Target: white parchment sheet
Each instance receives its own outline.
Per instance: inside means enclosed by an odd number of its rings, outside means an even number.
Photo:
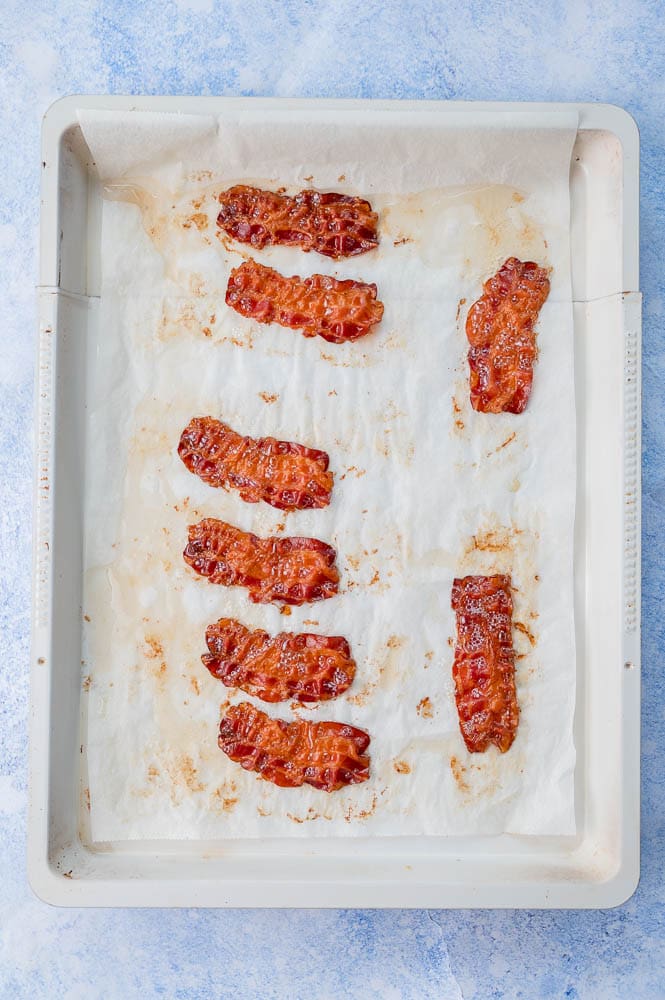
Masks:
[[[466,116],[381,111],[369,126],[367,115],[328,111],[248,112],[233,118],[95,114],[81,122],[105,188],[101,257],[103,281],[97,328],[89,344],[86,510],[84,713],[84,811],[92,840],[430,834],[568,834],[574,832],[574,711],[573,532],[576,465],[568,179],[576,116],[562,115],[551,128],[539,128],[531,116],[492,114],[469,130]],[[329,795],[311,788],[279,789],[230,762],[216,746],[220,709],[247,697],[212,678],[200,663],[206,626],[221,616],[236,616],[250,627],[346,635],[357,661],[357,677],[346,695],[320,706],[260,705],[273,716],[345,720],[371,732],[371,780]],[[378,330],[354,344],[336,345],[240,317],[223,303],[228,274],[250,251],[216,235],[216,194],[237,181],[296,191],[306,185],[368,196],[381,214],[379,251],[341,262],[279,246],[254,255],[286,274],[326,273],[376,282],[386,313]],[[459,734],[451,673],[455,627],[449,598],[454,575],[497,571],[513,573],[520,726],[511,751],[469,755]],[[552,290],[538,323],[539,356],[529,408],[522,416],[474,414],[468,400],[466,313],[486,280],[510,254],[552,267]],[[343,581],[339,597],[281,615],[278,607],[252,605],[243,589],[211,586],[183,564],[187,525],[211,515],[262,535],[278,533],[316,536],[335,545]],[[284,513],[207,486],[185,469],[176,452],[180,433],[193,415],[216,416],[240,432],[298,441],[328,451],[335,476],[333,503],[325,510]]]

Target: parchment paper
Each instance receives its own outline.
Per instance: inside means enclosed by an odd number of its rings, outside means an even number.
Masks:
[[[84,718],[85,804],[91,840],[428,834],[574,833],[574,713],[573,548],[575,441],[568,172],[577,119],[566,114],[546,129],[527,115],[492,115],[469,130],[466,116],[380,112],[370,127],[353,112],[255,112],[220,119],[140,116],[85,115],[82,126],[104,184],[100,320],[89,344],[86,500]],[[205,627],[223,615],[237,617],[251,627],[346,635],[357,661],[357,676],[348,694],[320,706],[260,705],[275,717],[346,720],[371,732],[372,775],[368,783],[329,795],[311,788],[278,789],[228,760],[216,746],[220,710],[248,696],[226,688],[201,666]],[[376,282],[386,311],[378,331],[354,344],[336,345],[240,317],[223,303],[229,270],[250,254],[248,248],[216,237],[216,193],[237,181],[296,190],[307,185],[369,196],[381,214],[380,250],[341,263],[286,248],[266,249],[255,257],[287,274],[329,273]],[[520,729],[509,753],[467,754],[459,733],[451,674],[455,628],[449,598],[454,575],[497,571],[513,573]],[[466,313],[485,280],[510,254],[552,266],[552,290],[538,323],[539,356],[529,408],[522,416],[474,414],[468,400]],[[343,586],[337,598],[281,614],[277,607],[252,605],[243,589],[208,585],[181,560],[189,522],[216,516],[259,534],[313,535],[337,548]],[[240,432],[299,441],[328,451],[335,474],[334,502],[325,510],[283,513],[207,486],[186,470],[176,453],[180,433],[192,416],[206,413],[226,421]]]

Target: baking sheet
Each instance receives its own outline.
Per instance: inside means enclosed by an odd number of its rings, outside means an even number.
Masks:
[[[102,239],[103,284],[98,326],[89,354],[90,417],[87,443],[84,713],[90,836],[92,840],[474,833],[573,833],[573,725],[575,665],[572,574],[575,462],[568,175],[576,116],[563,115],[556,128],[535,130],[526,116],[512,115],[490,129],[439,128],[412,114],[406,123],[389,114],[372,128],[292,115],[199,121],[184,154],[173,138],[174,121],[165,121],[126,154],[124,178],[113,176],[118,137],[112,115],[81,120],[84,132],[107,186]],[[352,644],[359,671],[349,695],[320,707],[267,706],[272,715],[344,719],[371,731],[373,772],[370,782],[329,796],[311,789],[277,790],[226,759],[215,746],[220,704],[240,699],[210,677],[200,663],[206,624],[223,615],[238,616],[250,626],[344,634]],[[223,304],[226,277],[247,249],[215,238],[213,192],[248,179],[268,186],[308,184],[369,195],[382,213],[382,245],[377,253],[339,263],[284,248],[265,250],[259,258],[286,273],[324,272],[376,281],[387,310],[379,331],[356,344],[336,346],[240,318]],[[522,713],[517,739],[509,754],[467,755],[459,735],[450,672],[454,623],[449,601],[453,575],[511,570],[515,587],[518,698]],[[522,417],[474,415],[467,401],[464,318],[484,278],[512,253],[553,266],[552,292],[539,321],[539,359],[530,407]],[[260,533],[311,534],[336,544],[344,586],[340,597],[281,616],[277,608],[250,605],[243,591],[214,587],[193,576],[181,560],[188,522],[213,515]],[[186,471],[175,451],[181,430],[193,414],[216,414],[242,432],[295,439],[329,451],[337,480],[329,509],[286,515],[207,487]]]

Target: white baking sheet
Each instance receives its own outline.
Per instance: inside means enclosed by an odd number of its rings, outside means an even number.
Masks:
[[[160,116],[123,146],[112,112],[82,118],[83,131],[107,186],[102,239],[103,284],[98,326],[89,350],[90,417],[87,436],[84,721],[91,840],[480,833],[574,833],[572,728],[575,680],[572,567],[575,454],[568,174],[576,116],[563,114],[556,128],[535,130],[525,115],[492,116],[493,128],[468,130],[448,116],[446,131],[432,117],[381,115],[373,128],[302,114],[192,120],[185,144],[179,140],[182,116]],[[221,704],[242,699],[209,676],[200,662],[206,625],[225,614],[253,626],[346,635],[359,667],[349,694],[321,707],[268,706],[271,715],[345,719],[372,732],[372,780],[330,796],[312,789],[276,789],[228,761],[215,746]],[[375,281],[387,309],[379,331],[355,344],[337,346],[243,319],[223,305],[227,276],[248,249],[216,239],[214,192],[242,179],[274,187],[312,185],[369,195],[381,212],[382,245],[377,252],[343,263],[278,247],[256,255],[285,273],[326,273]],[[468,755],[459,735],[450,673],[454,622],[448,603],[455,574],[510,570],[514,584],[521,727],[509,754]],[[552,292],[539,321],[539,357],[529,409],[522,417],[475,415],[468,404],[464,319],[484,280],[511,253],[553,266]],[[281,616],[277,608],[251,605],[244,591],[210,586],[185,567],[181,557],[189,522],[214,515],[259,533],[311,534],[335,544],[344,581],[340,597]],[[215,414],[242,432],[295,439],[328,450],[336,478],[333,504],[326,510],[284,514],[207,487],[186,470],[175,453],[180,433],[192,415]]]

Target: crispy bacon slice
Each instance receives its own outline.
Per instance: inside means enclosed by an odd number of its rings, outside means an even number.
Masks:
[[[512,644],[512,613],[511,578],[506,575],[470,576],[454,580],[452,591],[452,607],[457,617],[457,639],[453,669],[460,729],[469,752],[484,752],[492,742],[502,752],[506,752],[514,740],[519,718],[515,684],[514,650]]]
[[[226,303],[241,314],[265,324],[274,322],[282,326],[301,330],[305,337],[319,336],[330,342],[337,343],[354,340],[366,335],[382,319],[384,306],[377,298],[377,286],[353,280],[339,280],[329,276],[317,274],[303,280],[299,276],[285,277],[273,269],[251,260],[232,270],[226,292]]]
[[[335,259],[362,254],[378,246],[377,224],[379,218],[365,199],[335,193],[323,193],[312,190],[304,190],[292,196],[243,185],[237,185],[219,194],[221,208],[217,220],[218,227],[234,239],[260,250],[266,246],[278,244],[298,247],[307,253],[312,250]]]
[[[369,733],[351,726],[336,722],[314,722],[298,719],[289,723],[273,718],[246,702],[231,708],[221,720],[218,743],[223,752],[247,770],[257,772],[265,779],[281,787],[298,787],[305,783],[329,792],[350,784],[360,783],[368,780],[370,760],[366,752],[370,742]]]
[[[334,698],[348,689],[353,680],[356,666],[347,641],[343,637],[308,634],[281,633],[273,637],[261,629],[251,631],[237,620],[226,618],[208,626],[205,637],[209,653],[202,656],[202,661],[212,675],[223,681],[228,687],[238,687],[247,693],[267,702],[278,702],[293,698],[302,702],[314,702]]]
[[[329,458],[326,453],[295,443],[277,440],[271,437],[256,439],[241,436],[225,424],[211,417],[193,418],[181,435],[178,452],[186,467],[211,486],[237,489],[241,498],[247,502],[257,502],[262,500],[276,508],[288,511],[310,508],[321,508],[329,505],[333,481],[332,473],[328,471]]]
[[[188,544],[183,554],[186,563],[212,583],[228,586],[239,585],[247,588],[251,602],[299,605],[329,598],[338,593],[339,573],[335,564],[336,552],[331,546],[314,538],[294,537],[273,537],[261,538],[220,520],[207,518],[188,528]]]
[[[523,262],[511,256],[502,266],[496,274],[484,283],[482,296],[470,307],[466,323],[466,332],[470,347],[468,358],[470,370],[470,393],[472,406],[476,411],[494,413],[505,411],[518,414],[524,411],[530,396],[533,376],[533,366],[537,351],[534,327],[541,308],[548,296],[550,288],[548,271],[532,262]]]

